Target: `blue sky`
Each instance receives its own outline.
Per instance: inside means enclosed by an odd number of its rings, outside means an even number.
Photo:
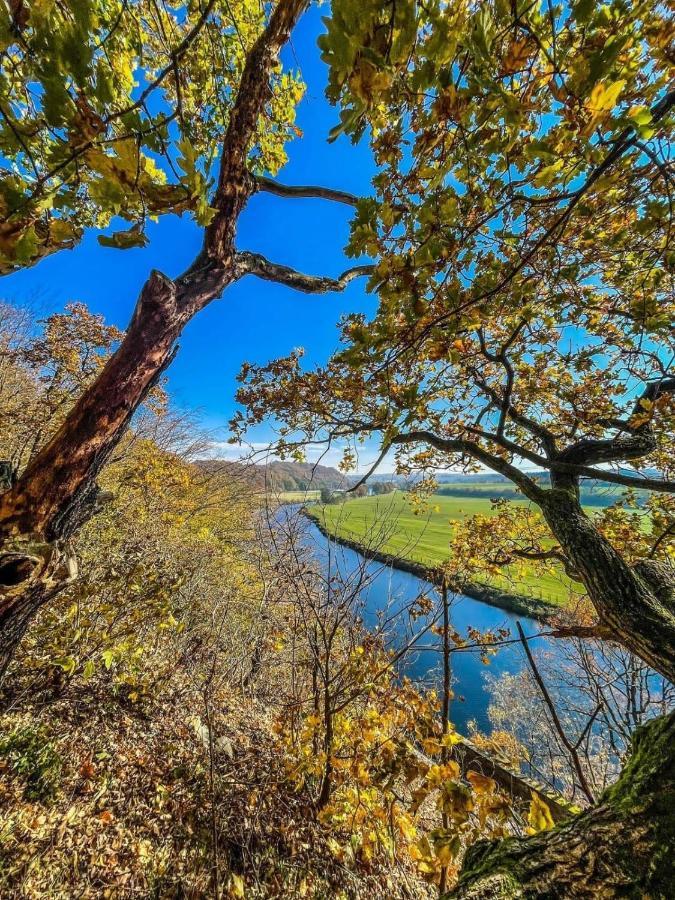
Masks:
[[[169,370],[168,389],[178,406],[197,411],[205,426],[224,440],[226,423],[234,410],[235,377],[243,360],[261,363],[288,353],[293,347],[305,347],[307,365],[324,362],[337,345],[337,321],[344,311],[374,311],[375,299],[365,294],[363,280],[353,282],[343,294],[309,296],[249,276],[229,289],[187,327],[181,339],[179,355]],[[30,269],[3,278],[3,299],[19,304],[35,303],[42,313],[57,311],[70,301],[81,301],[112,324],[125,328],[139,292],[152,267],[174,277],[183,272],[201,245],[201,230],[187,217],[166,216],[148,228],[149,245],[124,252],[99,246],[95,233],[89,233],[74,251],[62,251]],[[355,147],[344,137],[330,145],[325,138],[339,116],[324,98],[326,71],[315,42],[322,30],[321,9],[313,5],[299,24],[284,55],[286,66],[300,67],[308,89],[298,111],[297,123],[305,135],[288,145],[289,164],[277,176],[286,183],[314,183],[369,194],[374,168],[367,143]],[[239,222],[238,248],[261,252],[273,260],[314,274],[337,275],[351,264],[343,255],[351,209],[343,205],[320,200],[291,200],[260,194],[254,196]],[[269,427],[250,435],[257,444],[273,438]]]

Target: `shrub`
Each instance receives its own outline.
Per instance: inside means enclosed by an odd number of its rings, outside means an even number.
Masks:
[[[0,738],[0,757],[5,758],[11,771],[25,780],[24,796],[28,799],[45,802],[53,798],[58,791],[62,766],[62,759],[55,746],[44,729],[40,728],[23,727],[14,729],[9,735]]]

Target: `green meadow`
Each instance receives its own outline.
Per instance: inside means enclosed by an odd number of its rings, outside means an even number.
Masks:
[[[273,494],[273,497],[282,503],[303,503],[318,500],[320,496],[320,490],[307,490],[299,491],[284,491],[277,494]]]
[[[491,503],[488,497],[462,497],[434,495],[422,512],[416,515],[405,493],[398,491],[388,495],[360,498],[325,506],[314,505],[308,509],[310,515],[322,522],[328,531],[336,536],[368,544],[374,548],[434,568],[448,559],[452,524],[476,514],[491,515]],[[562,571],[544,575],[523,573],[507,567],[502,575],[483,579],[486,583],[510,593],[530,597],[559,605],[568,604],[572,590],[580,591],[580,587],[570,580]],[[517,500],[519,504],[524,506],[527,501]]]

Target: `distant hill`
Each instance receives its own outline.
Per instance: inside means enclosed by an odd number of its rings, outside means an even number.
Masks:
[[[199,460],[196,464],[205,472],[225,471],[236,477],[246,477],[260,490],[267,490],[271,492],[289,492],[313,490],[319,490],[323,487],[333,490],[345,489],[352,484],[353,480],[335,468],[311,463],[300,463],[292,461],[272,461],[262,465],[244,464],[214,459],[215,460]]]
[[[459,484],[463,485],[489,483],[510,483],[508,479],[503,476],[491,472],[467,474],[459,472],[436,472],[434,477],[438,484]],[[416,472],[409,475],[399,475],[391,473],[377,473],[371,477],[370,481],[392,482],[402,487],[414,484],[422,479],[421,473]],[[548,477],[547,473],[539,472],[535,473],[528,473],[539,479]]]
[[[316,464],[287,461],[273,461],[265,465],[255,467],[262,471],[269,487],[276,491],[296,491],[319,490],[323,487],[333,490],[348,488],[354,481],[335,468]]]

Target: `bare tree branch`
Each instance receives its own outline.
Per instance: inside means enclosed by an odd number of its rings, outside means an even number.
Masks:
[[[350,268],[336,278],[324,276],[315,276],[302,273],[290,267],[272,262],[260,254],[248,252],[239,252],[236,257],[236,265],[241,276],[251,274],[268,281],[276,282],[306,293],[325,293],[344,290],[348,283],[358,277],[370,275],[373,270],[373,265],[361,265]]]
[[[538,670],[519,620],[516,624],[519,633],[520,639],[533,675],[549,711],[556,731],[569,754],[578,778],[580,787],[591,804],[595,803],[595,798],[583,770],[576,746],[571,743],[558,716],[557,711],[544,682]]]
[[[536,465],[540,465],[544,468],[550,464],[547,458],[535,453],[522,445],[514,442],[505,437],[500,437],[495,433],[471,426],[467,426],[467,431],[474,435],[487,441],[496,443],[497,445],[517,457],[528,460]]]
[[[354,485],[346,490],[347,492],[351,492],[355,491],[367,482],[367,481],[380,465],[387,453],[391,447],[391,443],[385,442],[382,447],[381,451],[377,458],[366,474]]]
[[[547,492],[525,473],[504,459],[491,453],[476,442],[461,438],[453,439],[444,438],[426,430],[418,430],[408,433],[396,435],[392,440],[393,444],[425,443],[443,452],[463,454],[474,458],[513,481],[527,497],[535,502],[540,502],[545,496]]]
[[[650,430],[604,439],[585,438],[562,451],[554,461],[555,466],[560,462],[575,465],[594,465],[600,463],[605,463],[640,459],[655,449],[656,441]]]
[[[558,626],[545,636],[561,639],[580,638],[587,640],[602,640],[617,643],[622,643],[615,633],[609,628],[598,623],[598,624],[587,626],[580,625]]]
[[[255,180],[258,190],[273,194],[281,197],[293,199],[300,198],[310,198],[323,199],[338,202],[356,207],[360,198],[354,194],[344,191],[321,186],[305,185],[285,185],[265,176],[257,176]]]

